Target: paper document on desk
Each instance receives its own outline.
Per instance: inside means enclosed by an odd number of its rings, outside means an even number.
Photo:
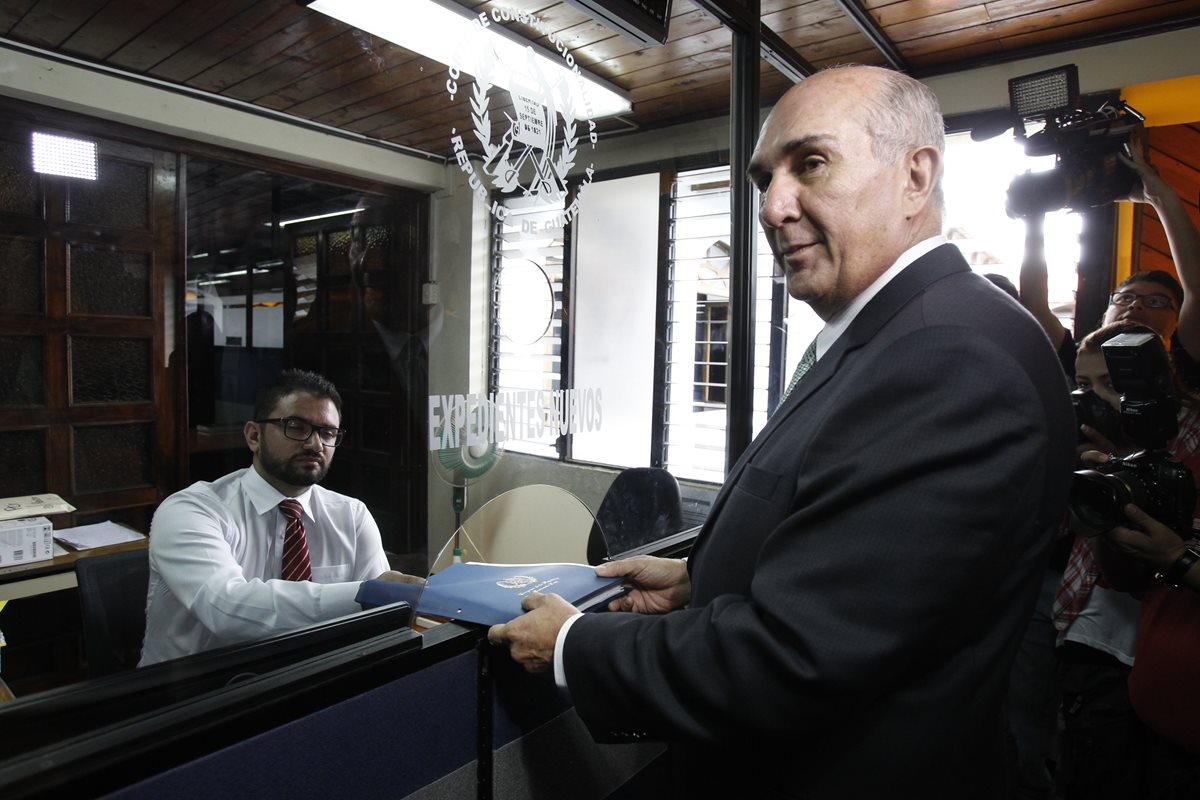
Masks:
[[[144,535],[119,524],[109,521],[99,523],[57,530],[53,531],[55,539],[77,550],[87,549],[143,539]]]

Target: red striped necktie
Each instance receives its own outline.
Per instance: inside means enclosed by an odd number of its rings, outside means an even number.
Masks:
[[[292,581],[306,581],[311,579],[311,563],[302,520],[302,507],[299,502],[293,499],[284,499],[279,505],[279,509],[287,520],[287,524],[284,536],[282,564],[282,579]]]

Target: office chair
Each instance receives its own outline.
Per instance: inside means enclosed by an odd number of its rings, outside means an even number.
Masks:
[[[145,628],[145,609],[149,570],[147,550],[140,549],[109,554],[81,557],[74,563],[79,594],[87,674],[91,678],[135,668],[139,660]]]
[[[597,525],[592,529],[587,548],[588,564],[596,565],[609,556],[618,554],[663,538],[679,531],[682,527],[682,501],[678,482],[669,471],[659,468],[630,468],[621,472],[607,491],[596,514]]]

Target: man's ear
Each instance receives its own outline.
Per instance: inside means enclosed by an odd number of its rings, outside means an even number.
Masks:
[[[258,423],[251,421],[247,421],[244,426],[243,433],[246,443],[252,453],[257,454],[259,449],[260,442],[260,438],[262,431]]]
[[[915,149],[911,152],[906,163],[907,177],[905,192],[906,216],[914,215],[929,203],[936,188],[942,167],[942,157],[936,147],[926,146]]]

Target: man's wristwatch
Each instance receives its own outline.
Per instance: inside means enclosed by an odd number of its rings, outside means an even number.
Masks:
[[[1183,589],[1184,584],[1184,577],[1194,564],[1200,560],[1200,547],[1190,545],[1175,562],[1165,570],[1156,573],[1154,577],[1173,590]]]

